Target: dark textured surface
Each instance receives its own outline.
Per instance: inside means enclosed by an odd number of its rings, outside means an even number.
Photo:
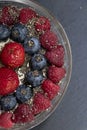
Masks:
[[[61,23],[65,29],[70,41],[72,49],[73,59],[73,68],[71,81],[69,85],[69,87],[62,101],[59,106],[56,110],[47,120],[37,127],[31,130],[87,130],[87,0],[36,0],[36,1],[41,3],[44,7],[48,8],[57,18]]]

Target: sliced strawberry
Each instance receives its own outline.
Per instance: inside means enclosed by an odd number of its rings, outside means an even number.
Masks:
[[[19,81],[18,76],[14,70],[7,68],[3,67],[1,68],[0,69],[0,95],[6,95],[11,93],[15,91],[19,84]]]
[[[23,46],[20,44],[15,42],[11,42],[7,44],[6,44],[4,48],[2,49],[1,56],[1,60],[3,64],[12,68],[21,67],[19,66],[23,65],[25,58],[25,52]]]

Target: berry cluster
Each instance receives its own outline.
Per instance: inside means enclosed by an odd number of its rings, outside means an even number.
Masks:
[[[9,128],[13,127],[15,123],[22,123],[31,122],[37,114],[38,114],[44,111],[52,106],[51,101],[57,95],[60,90],[59,82],[65,77],[65,73],[66,73],[64,66],[63,68],[64,62],[64,48],[62,45],[58,44],[59,42],[57,35],[53,32],[52,32],[50,20],[46,17],[37,15],[37,13],[33,10],[29,8],[24,8],[19,10],[18,8],[11,6],[6,6],[4,7],[3,7],[0,13],[0,44],[2,44],[2,41],[6,43],[2,49],[0,53],[0,62],[2,63],[3,67],[0,68],[0,107],[1,111],[0,118],[0,127]],[[22,67],[26,61],[26,56],[28,56],[29,67],[27,73],[26,71],[24,79],[21,84],[17,73],[17,69]],[[34,35],[30,36],[30,31],[29,24],[32,29],[34,34]],[[31,25],[31,21],[33,21],[33,25]],[[44,53],[41,51],[44,50]]]

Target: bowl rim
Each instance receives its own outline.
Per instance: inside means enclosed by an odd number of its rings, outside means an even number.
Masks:
[[[69,52],[70,56],[69,54],[70,59],[69,57],[70,62],[69,60],[70,65],[69,68],[70,70],[68,76],[68,80],[66,84],[66,87],[64,88],[64,92],[63,92],[55,106],[52,110],[46,117],[41,120],[38,120],[40,121],[34,124],[34,125],[27,129],[31,129],[37,126],[43,122],[51,115],[52,115],[52,114],[58,106],[63,98],[66,92],[70,82],[72,71],[72,55],[71,46],[69,40],[65,31],[63,27],[59,21],[58,21],[56,17],[53,16],[52,12],[50,12],[47,8],[43,7],[40,3],[33,0],[26,0],[28,1],[22,0],[0,0],[0,2],[6,2],[4,1],[9,2],[14,2],[23,4],[27,3],[29,6],[30,2],[32,4],[34,4],[38,6],[44,10],[45,10],[45,12],[52,18],[50,19],[54,19],[57,27],[57,29],[59,25],[59,27],[63,33],[65,35],[63,36],[67,43],[69,50]]]

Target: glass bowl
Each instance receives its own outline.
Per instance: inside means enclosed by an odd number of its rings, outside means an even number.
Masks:
[[[30,123],[26,123],[25,125],[15,125],[15,127],[10,130],[25,130],[30,129],[38,125],[48,118],[58,106],[64,95],[66,91],[70,80],[72,68],[72,57],[70,44],[66,34],[61,24],[50,14],[49,13],[47,10],[37,3],[33,1],[29,0],[25,1],[27,0],[0,0],[0,8],[1,8],[6,5],[13,5],[18,7],[19,8],[26,7],[30,7],[34,9],[37,13],[43,16],[45,16],[49,18],[51,22],[52,28],[52,29],[57,35],[59,39],[59,42],[64,46],[65,50],[65,61],[64,66],[66,69],[66,75],[64,79],[60,82],[60,86],[61,86],[60,92],[52,101],[52,107],[49,109],[36,116],[34,121]],[[0,130],[5,130],[1,128],[0,128]]]

